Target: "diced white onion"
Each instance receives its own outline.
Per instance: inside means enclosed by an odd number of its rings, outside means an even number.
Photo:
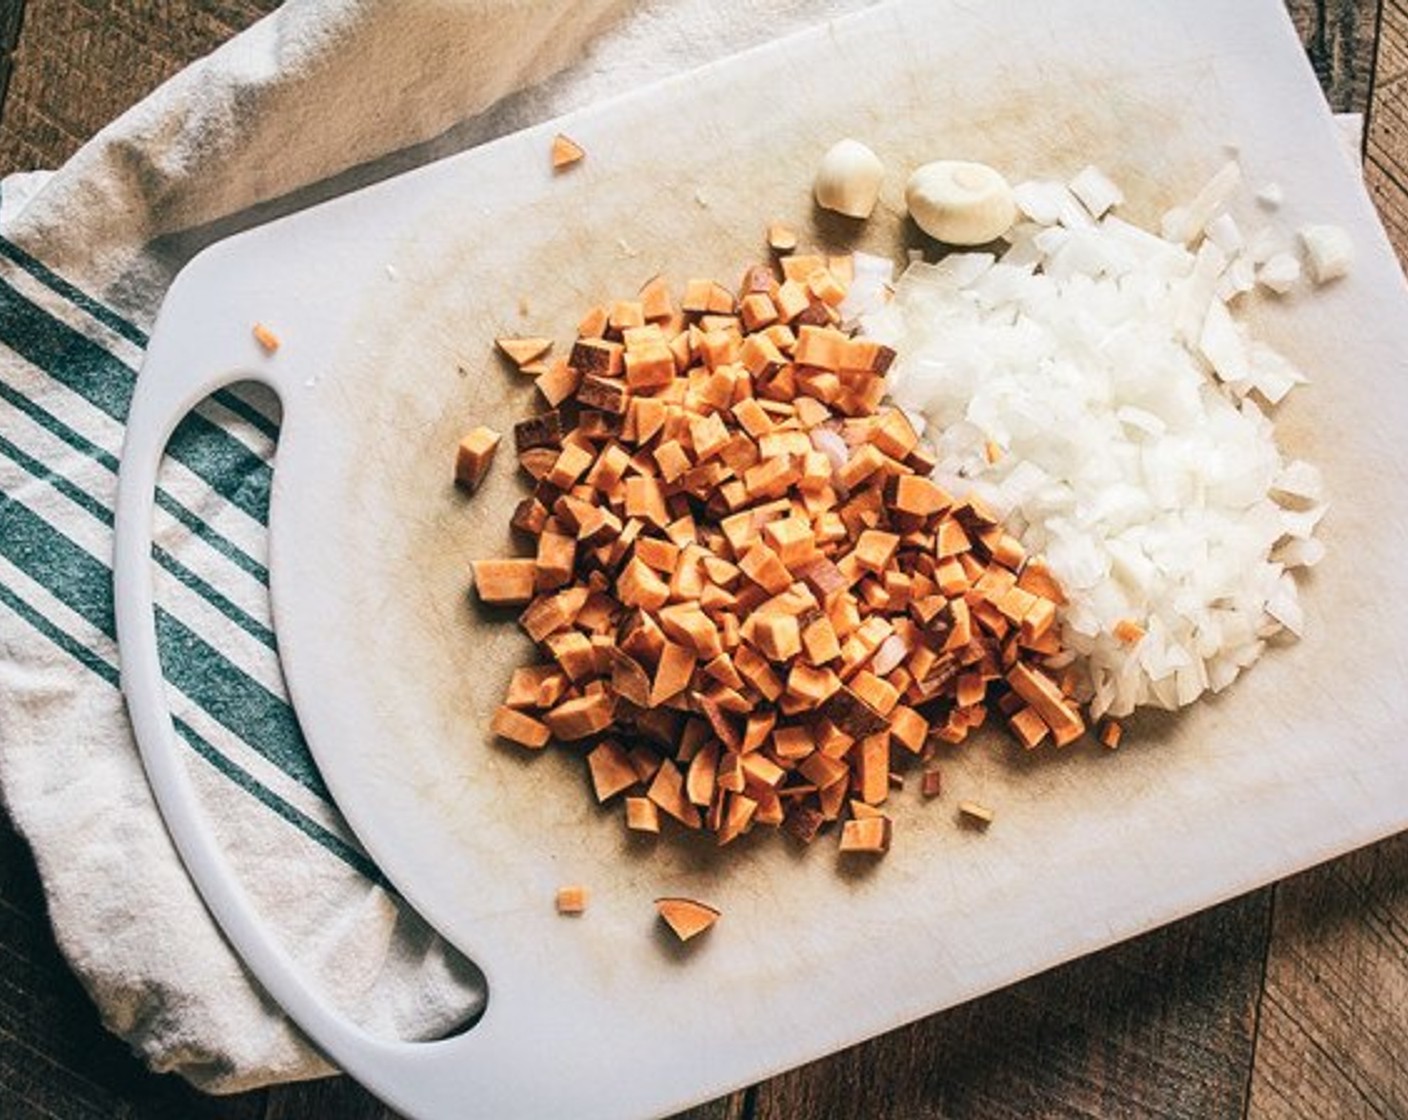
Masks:
[[[1285,240],[1238,226],[1224,210],[1240,183],[1240,170],[1229,163],[1188,204],[1165,215],[1163,237],[1108,214],[1120,192],[1092,168],[1071,181],[1023,183],[1014,191],[1025,220],[1013,228],[1005,255],[957,254],[938,265],[912,264],[898,280],[890,304],[861,320],[865,332],[897,348],[889,389],[900,407],[925,415],[939,461],[934,477],[958,495],[978,494],[1000,514],[1031,555],[1044,555],[1070,598],[1058,615],[1068,663],[1078,666],[1078,690],[1095,715],[1126,715],[1141,704],[1174,708],[1226,687],[1263,652],[1268,637],[1302,631],[1305,622],[1289,569],[1317,563],[1324,548],[1311,536],[1326,507],[1319,473],[1311,464],[1282,460],[1263,401],[1274,404],[1304,377],[1230,312],[1228,302],[1287,275]],[[1114,637],[1115,625],[1128,618],[1144,628],[1144,637],[1131,645]],[[1006,449],[993,464],[983,452],[989,439]]]

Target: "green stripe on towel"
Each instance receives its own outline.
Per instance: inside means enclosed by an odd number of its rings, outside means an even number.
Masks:
[[[371,861],[355,847],[310,818],[266,787],[201,737],[185,721],[175,720],[175,726],[180,735],[197,754],[226,777],[355,871],[389,889],[390,885]],[[0,583],[0,602],[62,650],[115,688],[119,686],[118,671],[94,652],[64,632],[9,589]]]
[[[134,323],[65,279],[14,243],[0,235],[0,255],[10,260],[52,291],[121,337],[144,350],[149,340],[148,335]],[[213,395],[222,405],[270,438],[277,438],[278,423],[235,395],[222,388]]]
[[[157,607],[156,622],[166,679],[192,701],[294,780],[326,800],[329,794],[314,764],[290,706],[228,660],[224,655],[163,609]],[[22,504],[7,495],[0,495],[0,553],[106,636],[115,638],[111,570]]]
[[[125,421],[136,379],[131,370],[97,343],[28,301],[7,283],[0,281],[0,341],[117,421]],[[271,467],[231,435],[200,415],[190,414],[179,424],[166,450],[170,456],[194,472],[221,496],[256,520],[267,510]]]
[[[54,416],[41,406],[0,381],[0,398],[22,412],[41,427],[76,451],[98,463],[115,475],[118,470],[118,459]],[[164,491],[157,489],[156,504],[204,542],[266,586],[268,582],[268,569]],[[267,521],[267,514],[259,520]]]
[[[154,545],[153,555],[162,568],[213,606],[238,626],[272,651],[278,650],[273,632],[159,545]],[[109,529],[113,528],[115,519],[112,511],[68,479],[58,474],[0,435],[0,452],[36,479],[48,484]]]

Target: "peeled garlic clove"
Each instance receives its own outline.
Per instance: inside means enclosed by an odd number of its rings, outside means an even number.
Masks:
[[[1007,232],[1016,219],[1017,214],[1011,187],[1001,174],[989,166],[973,162],[944,160],[923,165],[912,174],[906,186],[906,201],[910,214],[920,229],[938,241],[955,245],[982,245],[997,239]]]
[[[856,140],[847,138],[839,141],[826,152],[818,167],[814,184],[814,198],[820,207],[854,218],[869,218],[877,201],[884,172],[880,159],[870,148]]]

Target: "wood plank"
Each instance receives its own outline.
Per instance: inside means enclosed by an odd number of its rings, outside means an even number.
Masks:
[[[875,1120],[1018,1120],[1029,1117],[1139,1116],[1212,1120],[1241,1117],[1271,893],[1263,890],[858,1046],[769,1081],[758,1089],[755,1120],[787,1120],[848,1114]]]
[[[1288,1120],[1305,1116],[1399,1117],[1408,1114],[1408,1015],[1408,836],[1401,836],[1285,881],[1276,887],[1272,929],[1248,1105],[1248,1120]],[[1383,7],[1376,76],[1367,137],[1366,182],[1401,263],[1408,265],[1408,87],[1408,4],[1390,0]]]
[[[150,1073],[117,1038],[102,1028],[95,1006],[61,958],[45,913],[42,891],[29,851],[0,813],[0,1116],[8,1120],[109,1120],[116,1116],[158,1120],[255,1120],[263,1114],[266,1093],[224,1098],[205,1097],[175,1075],[159,1076]]]
[[[1248,1114],[1251,1120],[1291,1120],[1302,1117],[1402,1117],[1408,1114],[1408,959],[1408,835],[1403,835],[1279,884],[1274,905],[1272,950],[1268,962]]]
[[[1374,58],[1379,6],[1376,0],[1287,0],[1287,6],[1331,107],[1338,112],[1365,112],[1368,106]]]
[[[59,165],[89,137],[188,63],[208,52],[278,4],[275,0],[149,0],[113,5],[100,0],[27,0],[24,28],[17,48],[0,133],[0,173]]]

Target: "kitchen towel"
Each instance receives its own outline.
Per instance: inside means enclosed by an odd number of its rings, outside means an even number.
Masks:
[[[174,1070],[213,1093],[333,1072],[248,976],[219,935],[182,870],[149,794],[119,692],[110,571],[112,510],[123,423],[154,315],[176,270],[205,243],[265,219],[862,5],[862,0],[754,0],[730,5],[726,19],[710,0],[294,0],[171,80],[99,134],[57,171],[12,175],[0,184],[0,791],[11,820],[33,849],[60,947],[111,1028],[156,1070]],[[277,402],[253,388],[233,387],[204,402],[175,434],[160,482],[156,518],[159,629],[173,712],[194,781],[231,863],[270,926],[337,1005],[372,1031],[411,1039],[440,1035],[470,1017],[481,1000],[480,978],[394,895],[335,812],[303,742],[283,686],[268,607],[264,527],[277,431]]]

